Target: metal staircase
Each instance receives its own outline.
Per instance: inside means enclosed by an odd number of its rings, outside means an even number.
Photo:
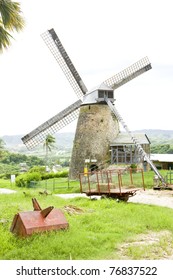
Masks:
[[[112,103],[107,97],[106,94],[104,98],[109,107],[114,114],[118,120],[122,125],[131,138],[137,149],[142,159],[143,157],[149,164],[151,168],[155,173],[158,177],[164,186],[166,186],[166,183],[164,179],[157,169],[156,167],[150,159],[146,153],[143,149],[141,145],[133,134],[129,129],[128,127],[115,107]]]

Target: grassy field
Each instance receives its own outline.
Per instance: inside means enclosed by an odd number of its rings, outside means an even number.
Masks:
[[[32,190],[25,197],[21,189],[15,194],[5,195],[0,194],[0,260],[16,259],[21,260],[30,259],[34,260],[39,259],[50,259],[66,260],[73,259],[75,260],[88,259],[160,259],[165,258],[165,253],[168,257],[172,254],[173,242],[173,210],[159,207],[120,202],[119,203],[112,199],[93,200],[86,198],[78,198],[65,200],[53,195],[44,196],[40,196],[36,190]],[[36,197],[42,208],[52,205],[57,208],[62,209],[69,223],[69,229],[67,230],[52,232],[46,232],[39,234],[35,234],[26,238],[21,238],[14,235],[10,232],[10,227],[15,213],[23,211],[32,210],[32,205],[31,198]],[[148,236],[147,241],[153,234],[161,236],[156,239],[155,245],[146,243],[137,246],[134,242],[140,238],[141,234]],[[81,210],[80,214],[76,213],[70,215],[63,206],[78,206]]]
[[[34,188],[24,189],[16,187],[6,180],[0,180],[0,187],[8,188],[17,190],[16,194],[0,194],[0,260],[29,260],[67,260],[71,259],[78,260],[119,259],[169,259],[173,254],[173,210],[165,207],[161,207],[146,205],[121,202],[110,199],[93,200],[86,198],[63,199],[55,195],[48,188],[49,195],[40,195],[39,192],[44,188]],[[62,210],[69,224],[69,229],[61,231],[44,232],[23,238],[18,237],[10,232],[10,228],[14,215],[19,212],[28,211],[33,210],[31,198],[36,197],[43,209],[51,205]],[[55,192],[63,193],[68,192],[79,192],[79,182],[70,182],[69,188],[67,178],[61,178],[59,182],[59,187]],[[81,209],[80,213],[69,214],[65,209],[66,206],[77,207]],[[153,173],[149,172],[147,178],[145,178],[145,185],[151,188],[153,180]]]

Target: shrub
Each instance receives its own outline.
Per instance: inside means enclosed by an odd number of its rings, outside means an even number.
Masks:
[[[41,179],[44,180],[50,179],[56,177],[54,175],[56,174],[52,173],[43,173],[45,174],[41,174]]]
[[[134,163],[130,165],[130,169],[131,168],[133,173],[136,173],[137,169],[137,164]]]
[[[63,177],[68,177],[68,172],[69,174],[68,170],[64,170],[64,171],[57,172],[55,175],[56,178]]]
[[[26,174],[21,174],[23,175],[19,175],[16,179],[15,182],[16,186],[21,187],[25,187],[26,185]]]
[[[46,168],[44,167],[46,166],[34,166],[28,170],[29,173],[33,173],[34,171],[34,173],[37,172],[42,174],[45,173]]]
[[[62,171],[54,173],[47,173],[41,174],[41,179],[44,180],[55,178],[61,178],[59,177],[63,178],[68,177],[68,172],[69,171],[66,170]]]
[[[22,174],[18,176],[17,175],[16,182],[16,186],[21,187],[28,187],[30,186],[32,181],[36,181],[45,180],[56,178],[64,178],[68,177],[68,171],[66,170],[55,173],[43,173],[37,169],[34,168],[29,171],[29,172]],[[33,171],[35,170],[38,170],[38,172]]]
[[[130,165],[130,168],[135,169],[137,168],[137,164],[134,164],[134,163]]]
[[[31,182],[34,181],[40,181],[41,179],[41,177],[40,173],[36,172],[31,172],[33,173],[27,173],[20,175],[16,178],[16,186],[21,187],[29,187]]]

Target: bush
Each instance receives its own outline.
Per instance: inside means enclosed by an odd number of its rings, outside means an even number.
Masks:
[[[45,180],[56,178],[64,178],[68,177],[68,171],[66,170],[55,173],[43,173],[40,171],[36,172],[33,171],[38,169],[37,168],[35,169],[33,168],[28,172],[24,174],[17,176],[16,181],[16,186],[21,187],[28,187],[30,186],[32,181],[36,181]]]
[[[27,171],[30,173],[35,173],[35,172],[43,174],[43,172],[44,174],[46,170],[45,166],[34,166]]]
[[[137,164],[134,163],[130,165],[130,169],[131,168],[133,173],[136,173],[137,169]]]
[[[68,171],[67,170],[63,170],[65,171],[61,171],[56,173],[47,173],[41,174],[41,179],[44,180],[55,178],[64,178],[68,177]]]
[[[64,177],[62,178],[68,177],[69,172],[67,171],[69,170],[65,170],[63,171],[62,171],[55,173],[55,178],[57,178],[62,177],[60,178]]]
[[[15,182],[16,186],[21,187],[25,187],[26,185],[26,174],[21,174],[23,175],[19,175],[16,179]]]
[[[55,177],[55,173],[43,173],[45,174],[41,174],[41,179],[44,180],[50,179]]]
[[[27,173],[20,175],[16,178],[16,186],[21,187],[29,187],[31,182],[34,181],[40,181],[41,179],[41,177],[40,173],[36,172],[31,172],[33,173]]]
[[[137,164],[134,163],[130,165],[130,168],[133,169],[137,169]]]

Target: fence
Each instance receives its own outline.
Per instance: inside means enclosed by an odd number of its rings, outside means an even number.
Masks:
[[[168,184],[173,185],[173,171],[170,170],[166,175],[165,178],[165,182]]]
[[[67,178],[53,178],[53,179],[38,181],[31,181],[29,184],[29,188],[40,188],[46,190],[53,191],[60,190],[62,189],[67,190],[74,187],[74,181],[71,181]]]

